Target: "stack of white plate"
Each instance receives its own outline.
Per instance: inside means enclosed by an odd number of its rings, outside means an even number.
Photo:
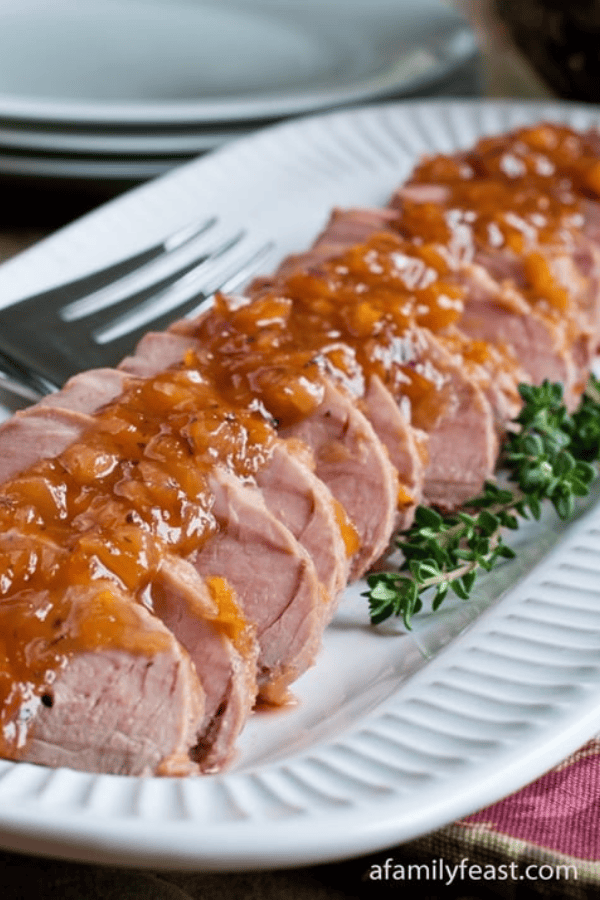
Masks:
[[[139,181],[159,174],[176,165],[257,128],[289,116],[382,99],[440,93],[453,75],[476,57],[475,39],[466,24],[440,0],[155,0],[0,0],[0,175],[52,179]]]

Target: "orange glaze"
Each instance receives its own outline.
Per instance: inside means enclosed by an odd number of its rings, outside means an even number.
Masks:
[[[439,332],[459,319],[462,311],[462,287],[456,283],[442,255],[429,245],[414,246],[395,234],[382,232],[319,265],[316,270],[295,270],[258,289],[248,298],[218,296],[213,309],[198,321],[194,334],[203,346],[203,358],[210,376],[234,405],[260,401],[283,427],[301,420],[321,403],[323,373],[331,376],[354,397],[362,397],[370,376],[377,375],[397,399],[409,400],[420,428],[438,419],[442,395],[440,387],[448,378],[431,364],[421,365],[422,350],[416,326],[423,326]]]
[[[553,123],[543,123],[519,129],[508,135],[481,139],[474,150],[464,156],[466,161],[476,172],[492,175],[502,174],[514,178],[533,177],[555,183],[559,180],[572,186],[576,193],[594,197],[600,195],[600,163],[599,159],[600,141],[597,132],[578,133],[566,126]]]
[[[228,636],[241,655],[247,657],[252,651],[254,643],[253,630],[242,615],[233,590],[225,578],[218,576],[211,576],[206,579],[206,584],[219,612],[218,620],[224,633]]]
[[[410,184],[434,184],[445,188],[444,200],[422,203],[402,199],[401,231],[414,238],[422,234],[451,248],[457,259],[469,262],[477,252],[507,252],[517,265],[508,275],[531,304],[539,304],[551,315],[559,317],[566,313],[577,316],[578,290],[574,283],[572,269],[562,271],[560,260],[571,257],[581,235],[585,198],[597,194],[600,189],[599,141],[597,136],[578,135],[567,128],[553,125],[541,125],[498,138],[483,139],[472,151],[453,158],[438,157],[424,160],[414,171]],[[584,293],[587,289],[585,278],[579,288]]]
[[[259,413],[227,407],[196,369],[173,369],[137,384],[97,413],[88,431],[56,458],[42,461],[3,484],[0,493],[0,739],[25,741],[25,725],[16,733],[13,724],[27,706],[30,712],[74,652],[114,646],[152,655],[165,641],[160,632],[141,633],[135,614],[116,588],[142,599],[144,591],[159,571],[165,550],[187,557],[218,528],[211,511],[210,473],[217,462],[248,481],[268,458],[274,434],[270,423]],[[225,580],[215,578],[208,587],[218,608],[215,621],[242,646],[247,625]],[[90,586],[98,588],[90,600]],[[77,602],[83,592],[86,603]]]
[[[344,544],[346,554],[350,559],[360,548],[360,539],[357,530],[349,518],[342,504],[336,499],[332,497],[335,517],[341,533]]]

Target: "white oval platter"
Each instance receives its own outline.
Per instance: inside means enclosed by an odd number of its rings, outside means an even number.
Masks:
[[[5,847],[87,860],[145,866],[219,870],[287,866],[342,858],[383,848],[428,832],[496,800],[535,778],[593,735],[600,721],[600,509],[593,498],[575,522],[564,528],[548,513],[540,526],[526,526],[517,534],[522,553],[483,581],[472,601],[448,603],[437,615],[420,615],[409,635],[398,624],[371,629],[361,584],[351,587],[328,633],[317,665],[296,683],[297,706],[275,714],[254,716],[243,735],[234,767],[221,775],[177,780],[102,776],[0,761],[0,844]],[[0,267],[0,295],[6,303],[118,258],[195,219],[218,214],[222,228],[246,228],[248,241],[275,241],[266,271],[285,253],[307,247],[334,205],[383,204],[420,154],[469,146],[478,136],[546,118],[582,127],[599,124],[600,110],[571,105],[455,101],[388,104],[297,120],[256,134],[180,168],[109,203]]]

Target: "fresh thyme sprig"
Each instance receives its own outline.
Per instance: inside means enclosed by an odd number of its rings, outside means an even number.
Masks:
[[[570,415],[563,402],[562,385],[546,382],[539,386],[522,385],[518,388],[524,405],[509,431],[501,456],[511,487],[501,487],[494,482],[486,482],[482,494],[467,503],[464,510],[451,515],[443,515],[430,507],[417,507],[413,526],[396,539],[404,561],[396,572],[375,572],[367,577],[371,623],[378,624],[392,616],[402,616],[406,628],[410,629],[412,617],[422,609],[421,594],[432,591],[432,610],[437,610],[450,590],[462,600],[468,599],[479,571],[491,571],[500,559],[514,558],[515,552],[503,541],[502,530],[518,528],[520,518],[540,518],[543,501],[549,501],[563,520],[574,514],[576,498],[587,495],[596,473],[594,465],[600,455],[600,382],[592,377],[580,406]]]

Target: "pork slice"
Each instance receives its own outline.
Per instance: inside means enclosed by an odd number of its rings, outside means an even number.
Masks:
[[[539,310],[532,309],[516,290],[507,285],[500,285],[487,271],[477,264],[468,264],[462,269],[461,274],[468,284],[468,293],[460,323],[460,330],[467,335],[507,350],[524,373],[524,379],[537,385],[548,379],[564,386],[565,401],[570,408],[576,406],[589,375],[592,359],[591,346],[586,333],[573,336],[566,322],[549,317]]]
[[[386,550],[397,523],[399,489],[398,476],[385,447],[377,436],[371,424],[355,404],[350,396],[326,379],[323,383],[323,398],[318,407],[307,417],[293,425],[280,429],[281,436],[301,439],[310,449],[314,457],[316,474],[326,485],[342,506],[357,533],[358,545],[351,558],[349,578],[356,579],[365,573]]]
[[[316,248],[326,249],[330,257],[354,244],[363,243],[375,232],[388,230],[397,219],[397,211],[390,207],[373,207],[369,208],[355,207],[349,209],[337,207],[333,210],[324,230],[320,233],[313,245]]]
[[[516,417],[523,405],[518,389],[519,384],[530,380],[525,371],[517,362],[515,358],[504,346],[487,341],[474,343],[462,330],[452,327],[437,338],[447,351],[456,358],[457,363],[482,390],[492,410],[496,430],[500,441],[505,438],[508,423]]]
[[[246,619],[236,595],[223,573],[219,572],[214,591],[211,586],[215,579],[205,580],[191,562],[175,555],[157,543],[154,535],[145,534],[145,552],[148,558],[159,557],[160,565],[133,594],[135,600],[141,603],[160,619],[188,653],[205,693],[205,714],[197,729],[197,741],[191,754],[203,772],[217,772],[230,762],[234,755],[236,741],[255,704],[257,693],[258,644],[255,639],[255,626]],[[90,530],[84,532],[83,541],[87,543],[89,534],[102,529],[105,519],[114,521],[118,515],[109,501],[102,509],[94,508]],[[103,562],[108,574],[111,564]]]
[[[186,560],[170,556],[164,558],[158,577],[153,580],[144,593],[144,602],[172,632],[189,654],[205,693],[205,707],[203,720],[197,731],[197,740],[190,754],[204,773],[219,771],[231,761],[235,753],[236,741],[254,706],[257,693],[257,672],[258,648],[252,627],[240,620],[238,609],[233,609],[228,619],[212,598],[205,581],[194,566]]]
[[[259,699],[276,704],[287,702],[289,685],[313,663],[320,645],[325,622],[323,607],[329,600],[319,582],[313,562],[291,533],[267,508],[260,489],[242,484],[239,480],[223,470],[215,469],[209,482],[214,502],[212,512],[220,526],[215,535],[200,548],[190,561],[205,578],[224,577],[235,593],[246,619],[254,625],[259,648],[258,667]]]
[[[142,606],[134,603],[114,585],[96,581],[86,586],[73,586],[67,589],[70,621],[61,627],[64,632],[76,621],[90,629],[102,627],[99,594],[110,592],[109,616],[123,623],[108,645],[74,649],[66,655],[53,680],[40,692],[26,692],[17,706],[12,720],[4,723],[3,755],[9,758],[55,767],[63,766],[78,770],[125,775],[185,775],[197,773],[198,768],[189,755],[197,740],[197,729],[204,715],[204,695],[196,673],[188,655],[164,625]],[[49,597],[24,598],[29,617],[48,609]],[[11,698],[14,702],[14,692],[27,686],[16,684]]]
[[[256,481],[271,512],[282,521],[313,559],[320,580],[331,600],[327,614],[328,618],[332,615],[346,582],[348,571],[348,555],[340,524],[340,515],[331,492],[313,471],[314,466],[312,457],[302,452],[290,442],[283,441],[276,445],[270,458],[256,475]],[[135,354],[123,360],[120,366],[121,371],[147,378],[168,366],[181,363],[187,350],[197,348],[198,343],[194,338],[174,332],[146,334],[137,346]]]
[[[125,390],[130,380],[125,373],[113,368],[104,367],[84,371],[70,378],[59,392],[53,393],[44,397],[38,402],[37,407],[42,408],[48,407],[88,414],[99,411],[103,406],[111,402]]]
[[[421,328],[412,330],[412,357],[409,361],[409,367],[429,381],[436,388],[411,402],[411,422],[428,435],[428,459],[425,472],[424,495],[425,501],[444,510],[454,510],[480,492],[484,482],[492,476],[496,464],[499,447],[492,409],[481,387],[465,368],[428,329]]]
[[[133,354],[124,358],[118,366],[120,371],[139,377],[149,377],[171,366],[180,364],[188,350],[194,350],[198,349],[198,343],[192,335],[183,331],[179,333],[170,329],[163,332],[147,332],[138,343]]]
[[[348,527],[343,519],[343,511],[338,509],[330,491],[312,470],[314,463],[311,454],[307,454],[303,446],[298,446],[292,441],[283,440],[274,446],[270,461],[256,474],[256,482],[261,491],[267,507],[289,530],[292,534],[307,551],[314,564],[319,580],[332,602],[323,604],[323,612],[327,621],[331,619],[347,583],[349,567],[349,554],[344,538],[344,529]],[[310,490],[305,489],[308,483]]]
[[[424,431],[411,425],[409,418],[376,374],[369,379],[364,396],[356,403],[372,426],[376,434],[387,450],[392,464],[398,472],[400,482],[397,519],[397,528],[406,529],[411,525],[415,508],[423,500],[423,491],[428,458],[428,436]]]
[[[55,408],[49,404],[45,405],[36,404],[18,412],[0,425],[0,485],[17,472],[22,471],[40,460],[54,457],[71,443],[78,439],[89,425],[91,420],[87,414],[67,409]]]

